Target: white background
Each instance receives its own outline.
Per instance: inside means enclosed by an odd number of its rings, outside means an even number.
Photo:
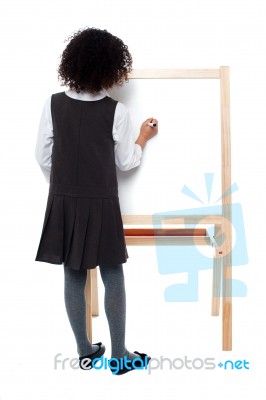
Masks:
[[[227,0],[133,1],[112,0],[84,1],[16,1],[1,1],[1,149],[1,281],[0,399],[62,399],[85,398],[196,399],[263,399],[265,394],[265,279],[264,241],[265,191],[265,106],[266,72],[265,41],[266,35],[264,1],[255,0],[231,1]],[[76,346],[65,312],[63,298],[63,268],[58,266],[34,261],[44,216],[48,187],[34,158],[35,141],[41,110],[45,99],[53,92],[63,90],[58,84],[56,70],[60,54],[65,46],[64,39],[74,31],[85,26],[107,29],[124,40],[133,55],[135,68],[151,67],[180,68],[213,68],[228,64],[231,68],[231,95],[233,178],[240,190],[233,195],[233,201],[241,203],[243,208],[249,258],[248,266],[234,267],[234,276],[247,284],[248,297],[234,299],[233,319],[234,325],[233,352],[221,352],[221,318],[210,318],[211,271],[199,272],[199,301],[194,303],[166,303],[163,296],[165,287],[182,280],[177,274],[163,276],[158,273],[155,248],[129,248],[130,258],[125,266],[127,290],[127,345],[130,350],[146,351],[154,357],[182,358],[186,356],[191,359],[213,357],[217,361],[245,359],[250,362],[250,370],[207,370],[169,369],[168,365],[149,374],[144,371],[135,371],[120,377],[114,376],[108,371],[92,371],[72,370],[67,363],[65,370],[53,368],[53,358],[58,353],[70,358],[77,357]],[[100,283],[100,317],[94,320],[94,342],[101,341],[107,345],[106,357],[110,356],[110,342],[103,307],[103,291]],[[183,182],[192,188],[196,185],[195,171],[191,169],[191,179]],[[187,208],[199,205],[187,198]],[[146,155],[152,147],[151,141],[145,150]]]

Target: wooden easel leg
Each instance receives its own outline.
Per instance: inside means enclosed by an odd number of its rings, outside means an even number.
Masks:
[[[212,296],[212,302],[211,315],[214,316],[219,316],[220,306],[221,286],[221,257],[219,257],[215,256],[213,262],[213,275]]]
[[[213,271],[212,294],[212,298],[211,315],[214,316],[219,316],[220,310],[221,285],[221,276],[222,254],[222,248],[220,247],[218,242],[220,242],[219,237],[221,233],[221,225],[215,225],[214,229],[215,249],[215,253],[213,261]]]
[[[98,290],[97,271],[97,267],[91,270],[92,276],[92,316],[99,316],[99,312],[98,295]]]
[[[87,332],[87,336],[90,342],[92,342],[92,272],[89,268],[87,271],[87,277],[85,289],[86,307],[86,320]]]
[[[225,257],[225,261],[226,263],[223,268],[223,351],[232,351],[232,271],[231,258],[231,254],[229,254],[228,257]]]
[[[230,191],[231,185],[231,145],[230,122],[230,94],[229,71],[229,67],[220,67],[221,109],[221,137],[222,151],[221,155],[222,167],[222,192],[223,196],[222,200],[223,214],[224,219],[223,228],[224,239],[223,264],[223,350],[232,350],[232,257],[231,253],[232,249],[231,204],[231,195]]]

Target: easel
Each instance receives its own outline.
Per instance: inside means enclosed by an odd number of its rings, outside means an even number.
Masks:
[[[127,245],[176,245],[180,244],[203,245],[214,242],[219,230],[224,236],[224,242],[220,247],[216,246],[216,253],[214,259],[213,272],[212,301],[211,316],[218,316],[220,307],[221,275],[222,277],[222,296],[223,300],[222,317],[222,350],[227,351],[232,350],[232,257],[231,198],[230,190],[231,184],[231,151],[230,128],[230,98],[229,67],[223,66],[218,69],[160,69],[134,70],[129,79],[220,79],[221,139],[221,157],[222,193],[228,192],[227,196],[222,198],[222,215],[216,215],[186,216],[186,223],[196,224],[204,219],[206,224],[213,224],[215,228],[214,238],[208,237],[206,229],[167,229],[163,230],[153,229],[152,215],[123,215],[124,230]],[[87,271],[86,297],[87,313],[87,330],[88,338],[92,340],[92,316],[98,316],[97,269]],[[172,219],[168,215],[167,224],[184,224],[184,216],[173,215]],[[129,226],[140,226],[136,229]],[[146,229],[148,224],[151,229]]]

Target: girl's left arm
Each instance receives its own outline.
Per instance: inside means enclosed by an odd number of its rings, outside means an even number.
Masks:
[[[50,182],[51,160],[52,151],[53,145],[53,129],[51,113],[51,96],[46,101],[44,105],[40,120],[38,132],[35,149],[35,157],[43,173],[45,178],[48,183]]]

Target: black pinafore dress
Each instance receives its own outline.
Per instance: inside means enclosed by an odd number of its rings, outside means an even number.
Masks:
[[[54,136],[49,191],[41,236],[35,260],[55,264],[62,264],[75,270],[90,269],[102,264],[109,265],[125,263],[128,257],[119,202],[113,138],[112,134],[114,117],[117,101],[107,96],[101,100],[93,101],[78,100],[71,98],[64,91],[51,96],[51,110]]]

